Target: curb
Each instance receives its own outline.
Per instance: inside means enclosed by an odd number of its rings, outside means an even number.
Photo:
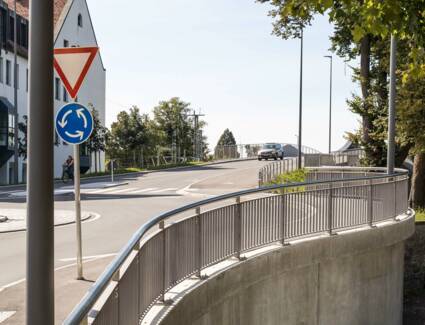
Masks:
[[[5,234],[12,233],[23,232],[27,230],[26,226],[25,228],[22,228],[10,230],[0,230],[0,234]],[[91,219],[93,219],[101,215],[91,212],[85,217],[81,217],[81,222],[87,221]],[[54,227],[59,227],[68,225],[75,224],[75,219],[74,221],[70,221],[54,224]]]

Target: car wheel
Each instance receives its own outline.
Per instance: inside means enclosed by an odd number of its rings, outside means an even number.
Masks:
[[[268,158],[265,158],[266,161],[268,161]]]
[[[258,161],[262,161],[262,158],[258,158]]]
[[[275,155],[274,160],[277,160],[279,158],[276,156]]]

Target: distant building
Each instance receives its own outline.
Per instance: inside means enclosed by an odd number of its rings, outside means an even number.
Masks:
[[[12,182],[14,173],[13,139],[10,135],[14,132],[14,90],[13,69],[14,55],[13,51],[14,43],[14,0],[0,0],[0,42],[1,46],[0,59],[0,184],[7,184]],[[55,0],[54,18],[55,26],[54,39],[56,48],[64,47],[93,46],[98,45],[86,0]],[[29,34],[29,0],[17,0],[17,11],[18,77],[16,81],[18,86],[18,114],[19,122],[24,122],[24,116],[28,116],[28,56]],[[92,105],[99,113],[101,123],[105,126],[105,90],[106,74],[100,54],[98,53],[78,95],[77,101],[85,105]],[[58,178],[62,176],[62,165],[68,155],[72,155],[72,146],[63,143],[57,135],[51,135],[55,137],[54,162],[54,176]],[[54,101],[55,111],[71,100],[55,72],[54,81]],[[26,177],[26,160],[24,156],[19,157],[19,181],[24,181]],[[99,153],[98,170],[104,170],[104,153]],[[90,159],[86,158],[83,164],[89,165],[91,159],[91,166],[87,166],[94,171],[94,153]],[[82,155],[88,155],[86,148],[81,146]],[[19,138],[24,137],[21,132]]]

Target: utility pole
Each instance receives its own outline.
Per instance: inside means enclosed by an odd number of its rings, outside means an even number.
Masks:
[[[54,225],[53,221],[54,211],[53,188],[53,137],[54,132],[53,123],[54,114],[53,91],[53,33],[54,29],[53,18],[54,0],[30,0],[29,31],[29,112],[28,135],[28,162],[27,237],[26,245],[27,249],[26,277],[27,281],[26,296],[26,325],[54,325]]]
[[[18,74],[17,51],[17,0],[14,0],[14,170],[13,177],[14,175],[13,183],[18,185],[19,181],[19,144],[18,140],[19,134],[18,125],[19,121],[18,106]]]
[[[298,169],[302,169],[302,109],[303,101],[302,103],[303,91],[303,28],[301,29],[300,42],[300,77],[299,98],[299,120],[298,141]]]
[[[333,57],[330,55],[325,56],[325,58],[330,58],[330,88],[329,107],[329,147],[328,152],[330,155],[332,151],[331,149],[332,139],[331,141],[332,129],[332,92],[333,66]]]
[[[199,132],[199,117],[205,116],[205,114],[198,113],[197,115],[196,111],[193,111],[193,114],[188,116],[193,116],[194,118],[194,139],[193,137],[194,152],[195,158],[198,160],[200,160],[200,146],[202,146],[202,135],[200,139]]]
[[[396,77],[395,73],[396,67],[397,43],[397,38],[393,35],[391,35],[391,43],[390,70],[390,85],[389,102],[388,125],[388,139],[387,162],[387,173],[390,175],[394,173],[395,161],[395,116],[396,82]]]

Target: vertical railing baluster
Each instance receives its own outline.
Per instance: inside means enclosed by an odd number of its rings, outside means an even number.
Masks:
[[[369,180],[368,191],[368,209],[367,214],[368,212],[368,222],[371,228],[372,226],[373,228],[373,187],[372,180]]]
[[[165,224],[164,220],[159,222],[159,227],[161,231],[162,241],[162,291],[161,302],[165,304],[166,303],[165,296],[167,286],[166,283],[166,239],[165,228]]]
[[[196,263],[197,271],[196,276],[202,279],[201,273],[202,263],[202,255],[203,249],[202,245],[203,241],[202,238],[201,211],[200,207],[197,207],[195,211],[196,234]]]
[[[237,196],[236,201],[235,217],[234,236],[234,245],[236,253],[236,257],[240,260],[241,260],[241,242],[242,236],[241,237],[242,228],[241,230],[242,225],[241,218],[242,214],[241,203],[241,198]]]
[[[331,183],[329,183],[328,205],[328,220],[329,234],[332,235],[333,235],[333,190],[333,184]]]

